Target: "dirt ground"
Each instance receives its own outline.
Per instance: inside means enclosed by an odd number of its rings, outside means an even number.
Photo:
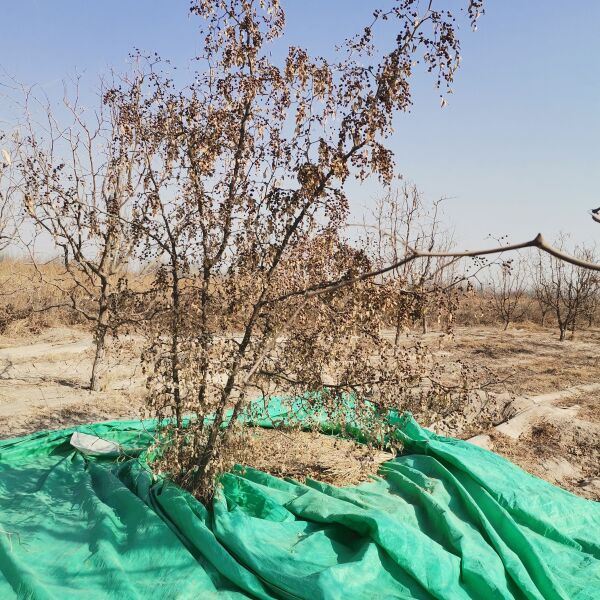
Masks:
[[[103,390],[98,392],[90,392],[87,388],[93,355],[91,334],[75,329],[53,328],[44,331],[36,337],[0,336],[0,438],[17,436],[43,429],[55,429],[83,423],[121,418],[135,418],[142,415],[143,403],[143,378],[133,353],[126,347],[119,347],[117,353],[111,352],[101,374]]]
[[[600,329],[582,331],[575,339],[559,343],[555,331],[529,326],[501,331],[495,328],[474,327],[457,329],[452,340],[437,333],[427,334],[426,339],[440,361],[453,365],[461,361],[493,372],[498,382],[490,386],[493,391],[513,396],[511,420],[481,432],[472,440],[505,456],[531,473],[588,498],[600,500]],[[11,437],[43,429],[56,429],[83,423],[122,418],[136,418],[143,415],[144,380],[133,349],[121,342],[105,366],[102,375],[103,391],[90,393],[86,388],[92,357],[92,340],[90,334],[74,329],[55,328],[46,330],[36,337],[0,336],[0,438]],[[380,456],[371,464],[345,444],[323,445],[323,441],[303,439],[292,441],[305,449],[326,448],[325,454],[336,461],[318,457],[312,450],[305,454],[304,464],[288,464],[286,474],[293,476],[295,470],[308,469],[313,477],[341,483],[359,480],[374,470],[384,457]],[[283,447],[293,442],[276,438],[267,442],[272,448]],[[336,473],[333,465],[344,459],[346,473]]]
[[[461,328],[456,332],[455,346],[448,348],[455,356],[469,363],[473,363],[490,368],[503,383],[495,388],[498,392],[506,390],[517,395],[531,395],[557,391],[583,384],[600,382],[600,329],[592,329],[578,332],[574,340],[569,339],[560,343],[556,331],[533,326],[511,328],[505,332],[492,328]]]

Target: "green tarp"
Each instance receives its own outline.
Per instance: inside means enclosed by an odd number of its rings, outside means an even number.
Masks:
[[[358,599],[389,598],[500,599],[505,598],[600,599],[600,504],[573,495],[529,475],[501,457],[463,441],[437,436],[419,427],[409,414],[399,420],[406,453],[382,466],[381,477],[355,487],[339,488],[309,480],[304,484],[275,478],[251,469],[226,474],[211,512],[176,486],[153,478],[142,459],[89,458],[68,444],[74,429],[39,434],[0,442],[0,599],[94,599],[321,598]],[[114,422],[75,429],[132,447],[141,447],[151,442],[151,423]]]

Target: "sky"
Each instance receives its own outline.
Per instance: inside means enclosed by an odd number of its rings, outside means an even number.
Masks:
[[[398,118],[392,144],[400,174],[418,185],[429,200],[447,196],[445,217],[454,229],[456,244],[469,249],[490,245],[489,238],[507,235],[512,242],[531,238],[540,231],[550,240],[562,232],[569,233],[573,244],[600,241],[600,227],[590,219],[589,210],[600,205],[600,34],[600,2],[596,0],[569,2],[562,0],[489,0],[475,33],[465,26],[461,33],[463,61],[447,106],[443,110],[432,80],[422,75],[416,78],[413,111]],[[198,20],[188,15],[188,0],[104,0],[95,3],[76,0],[0,0],[2,19],[2,50],[0,54],[0,82],[7,77],[38,87],[51,97],[62,94],[62,82],[78,73],[84,75],[83,100],[93,104],[99,76],[111,69],[126,71],[129,55],[135,49],[157,53],[186,69],[199,47]],[[328,55],[333,46],[365,25],[373,8],[390,3],[364,0],[281,0],[287,12],[287,42],[307,47],[312,53]],[[352,206],[356,215],[372,203],[379,190],[372,184],[349,187]],[[0,127],[10,119],[8,104],[0,89]],[[438,0],[439,4],[456,5],[458,0]]]

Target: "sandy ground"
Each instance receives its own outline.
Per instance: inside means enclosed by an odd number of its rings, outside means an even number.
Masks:
[[[43,429],[55,429],[83,423],[120,418],[135,418],[142,415],[143,403],[143,378],[133,353],[126,347],[119,346],[116,352],[109,353],[109,357],[101,372],[103,391],[91,392],[87,389],[92,362],[92,337],[87,333],[71,329],[54,328],[45,331],[34,339],[0,337],[0,437],[11,437]]]
[[[531,327],[510,329],[504,333],[496,328],[458,328],[452,340],[437,333],[427,334],[426,340],[440,360],[451,366],[463,361],[494,373],[498,383],[491,386],[493,391],[514,397],[510,420],[491,429],[471,432],[478,434],[473,441],[500,453],[534,474],[586,497],[600,500],[600,330],[583,331],[574,339],[559,344],[554,331]],[[143,414],[143,378],[133,350],[121,342],[102,372],[103,391],[91,393],[86,388],[92,359],[92,340],[88,333],[70,329],[49,329],[35,338],[0,337],[0,438],[11,437],[42,429],[54,429],[89,422],[120,418],[137,418]]]
[[[556,331],[531,326],[526,328],[512,328],[505,332],[490,328],[461,328],[456,332],[455,345],[448,343],[450,352],[467,363],[473,363],[490,368],[504,383],[496,388],[498,392],[506,390],[517,395],[535,395],[558,391],[582,384],[600,382],[600,329],[585,330],[577,334],[575,339],[559,343]]]

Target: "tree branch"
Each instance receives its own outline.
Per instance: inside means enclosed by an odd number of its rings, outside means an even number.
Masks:
[[[398,261],[379,269],[361,274],[354,277],[348,277],[315,285],[304,289],[291,292],[265,301],[266,305],[283,301],[293,297],[301,296],[307,298],[325,293],[332,292],[356,283],[382,275],[420,258],[434,257],[451,258],[476,257],[507,252],[527,248],[536,248],[570,264],[590,270],[600,271],[600,263],[589,262],[567,254],[547,243],[540,233],[534,239],[521,243],[478,250],[458,252],[440,252],[424,251],[416,249],[410,249],[410,253]]]

